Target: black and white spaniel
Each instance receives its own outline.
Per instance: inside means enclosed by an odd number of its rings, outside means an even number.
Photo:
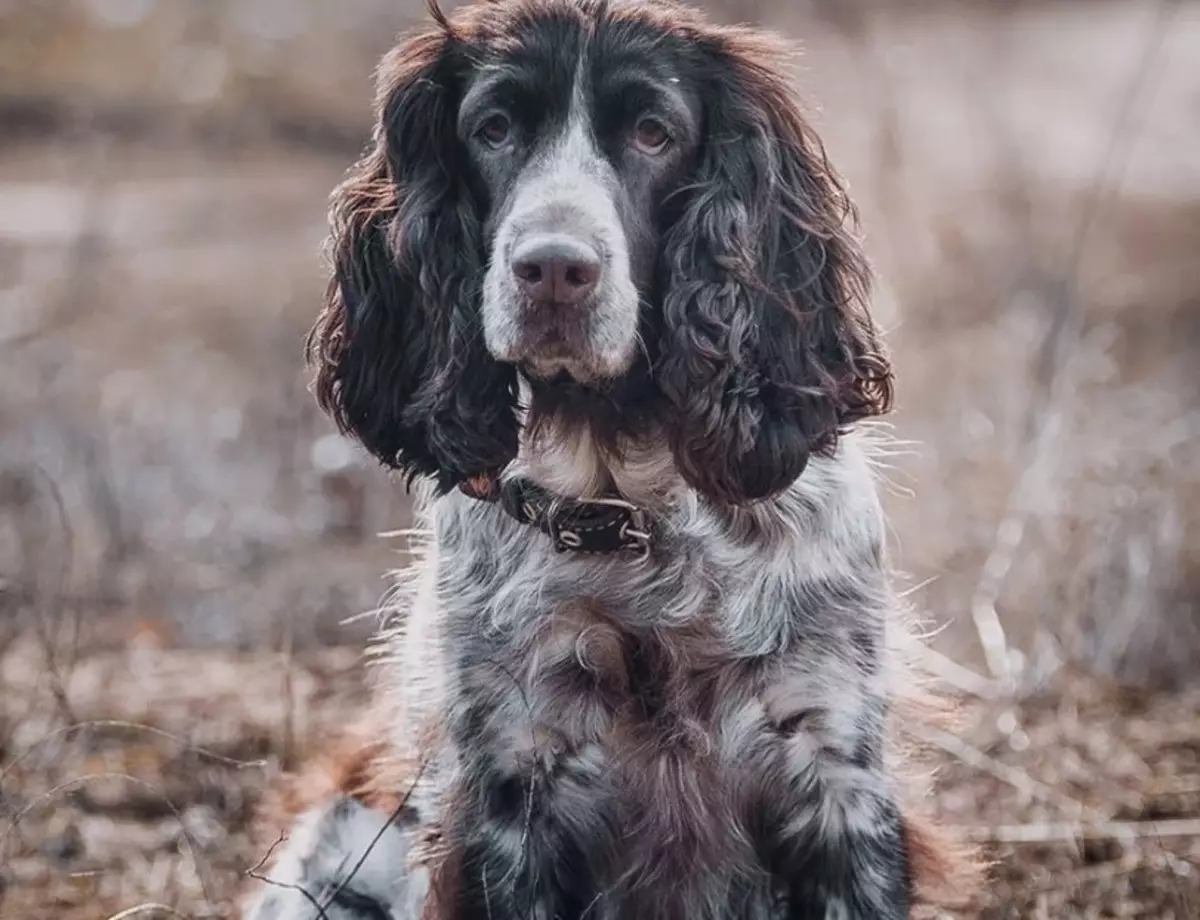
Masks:
[[[659,0],[500,0],[469,5],[401,43],[381,64],[374,145],[333,195],[331,286],[309,343],[320,404],[383,463],[416,482],[429,535],[383,631],[375,701],[350,748],[309,772],[293,791],[294,828],[249,911],[254,920],[525,920],[902,920],[921,892],[959,864],[919,815],[923,792],[901,754],[896,728],[916,694],[898,653],[906,617],[888,581],[882,514],[859,423],[889,409],[893,376],[867,310],[869,278],[847,195],[801,113],[783,66],[784,44],[756,31],[714,26],[694,11]]]

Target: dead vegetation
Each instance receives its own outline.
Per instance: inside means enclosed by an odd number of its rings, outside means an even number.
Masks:
[[[320,290],[324,197],[364,136],[369,66],[416,6],[359,1],[334,18],[317,2],[164,3],[153,0],[79,0],[53,5],[17,2],[0,11],[0,913],[2,918],[229,917],[233,883],[260,859],[247,837],[248,815],[271,776],[314,749],[361,691],[356,648],[371,622],[340,623],[377,603],[396,552],[375,533],[407,525],[404,494],[328,428],[305,394],[299,347]],[[1200,176],[1197,172],[1200,8],[1174,0],[946,4],[857,0],[852,3],[718,3],[723,17],[764,19],[797,35],[808,49],[798,71],[832,155],[849,177],[880,272],[877,306],[901,370],[889,504],[898,563],[914,585],[910,596],[940,628],[929,663],[963,693],[969,715],[963,732],[931,738],[945,753],[941,815],[991,847],[995,880],[964,918],[1189,918],[1200,914]]]
[[[0,662],[5,689],[0,718],[5,738],[0,783],[3,915],[33,920],[109,918],[135,905],[166,905],[153,916],[232,917],[234,888],[263,855],[250,839],[250,816],[266,784],[294,759],[316,752],[362,694],[356,651],[319,649],[290,660],[284,655],[164,649],[145,637],[131,647],[86,656],[64,682],[61,707],[48,687],[35,644],[13,643]],[[994,864],[992,881],[971,908],[939,916],[985,920],[1117,917],[1145,920],[1188,920],[1200,905],[1200,692],[1154,693],[1065,672],[1047,690],[1024,695],[1017,703],[976,701],[970,709],[967,732],[930,738],[948,755],[937,812],[962,834],[987,844]]]

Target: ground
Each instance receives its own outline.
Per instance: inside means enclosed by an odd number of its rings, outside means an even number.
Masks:
[[[294,1],[16,0],[0,21],[0,917],[102,920],[151,901],[162,916],[228,916],[231,885],[263,856],[245,833],[255,801],[279,771],[302,760],[362,697],[359,657],[388,569],[406,564],[401,541],[376,535],[410,525],[405,491],[333,432],[306,392],[300,345],[320,298],[325,196],[366,138],[370,64],[420,6],[400,0]],[[727,2],[717,15],[766,20],[803,42],[796,75],[833,160],[848,177],[878,274],[874,306],[895,356],[899,389],[885,499],[906,597],[932,624],[930,666],[964,699],[963,729],[932,737],[945,757],[938,806],[944,820],[989,843],[993,880],[964,918],[1189,918],[1200,915],[1200,204],[1200,4],[1184,0]]]
[[[59,691],[51,688],[38,643],[17,643],[0,660],[0,674],[8,690],[0,702],[3,826],[4,874],[0,879],[0,915],[31,920],[99,920],[140,904],[162,904],[192,918],[232,916],[231,892],[264,857],[268,847],[250,837],[250,816],[264,789],[281,770],[324,748],[362,692],[359,650],[329,648],[294,657],[162,649],[150,635],[131,648],[86,656],[73,667]],[[1154,694],[1063,673],[1051,689],[1029,694],[1016,706],[974,701],[967,708],[964,732],[934,738],[947,754],[936,805],[941,821],[986,844],[993,876],[972,906],[942,915],[965,920],[1057,920],[1076,917],[1190,920],[1200,908],[1200,693]]]

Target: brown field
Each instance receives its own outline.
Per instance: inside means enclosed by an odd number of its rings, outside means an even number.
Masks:
[[[362,692],[359,653],[376,606],[387,569],[405,565],[403,540],[377,536],[409,523],[404,490],[334,434],[306,392],[300,345],[321,293],[325,196],[366,138],[370,67],[419,9],[414,0],[190,0],[10,0],[0,5],[0,918],[229,917],[233,885],[262,858],[246,834],[252,808],[271,778],[321,746]],[[879,275],[875,302],[900,371],[888,500],[896,561],[936,633],[929,662],[964,698],[964,729],[930,738],[945,756],[938,807],[945,821],[989,846],[993,880],[960,918],[1189,920],[1200,915],[1200,60],[1200,3],[1163,1],[733,0],[710,4],[719,17],[768,22],[801,40],[797,75],[834,161],[849,178]]]

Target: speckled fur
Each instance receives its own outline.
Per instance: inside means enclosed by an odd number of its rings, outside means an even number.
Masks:
[[[567,557],[491,507],[451,495],[428,508],[437,546],[435,594],[415,598],[413,622],[434,619],[450,677],[434,706],[447,713],[457,769],[447,794],[468,866],[454,881],[460,914],[546,916],[722,918],[773,916],[781,903],[804,901],[814,917],[860,917],[906,917],[910,883],[898,803],[884,763],[884,726],[890,692],[883,659],[889,621],[896,609],[882,566],[883,523],[867,466],[854,440],[848,438],[834,459],[817,461],[787,494],[749,510],[717,510],[677,483],[659,522],[664,536],[649,560]],[[404,637],[396,635],[393,654],[403,654]]]
[[[421,868],[395,866],[395,873],[440,871],[437,901],[425,916],[468,917],[855,918],[907,918],[915,884],[905,813],[915,790],[890,740],[889,711],[913,691],[896,648],[907,619],[888,582],[883,553],[884,525],[861,437],[846,437],[833,458],[817,460],[786,494],[746,509],[716,509],[680,483],[656,482],[662,537],[649,559],[565,555],[490,505],[455,494],[423,503],[431,538],[396,599],[396,617],[380,640],[383,656],[375,724],[392,732],[385,750],[410,767],[389,777],[393,795],[406,793],[409,824],[397,824],[393,834],[435,839]],[[313,891],[329,891],[337,862],[290,857],[293,875]],[[345,914],[346,918],[416,917],[413,887],[397,882],[396,897],[383,914]],[[325,842],[292,844],[324,852],[362,834],[325,820]],[[254,920],[307,916],[301,895],[277,889],[267,904],[290,900],[297,914],[259,912]],[[433,743],[425,727],[437,723],[446,729]],[[658,471],[661,465],[645,461],[632,469]]]
[[[851,208],[779,69],[776,43],[754,32],[710,26],[692,12],[634,0],[505,0],[471,6],[399,47],[381,67],[377,142],[333,196],[334,279],[310,342],[320,403],[383,462],[417,480],[424,537],[380,638],[377,695],[362,728],[372,754],[311,783],[294,836],[283,847],[252,920],[569,920],[905,920],[921,892],[960,868],[921,815],[922,775],[904,758],[897,731],[922,695],[898,650],[908,648],[906,612],[890,585],[868,421],[891,405],[891,371],[867,311],[869,270],[845,220]],[[550,194],[555,215],[576,209],[623,264],[572,326],[579,342],[542,353],[503,277],[504,213]],[[656,534],[649,555],[558,553],[549,537],[454,489],[464,479],[503,469],[565,496],[586,497],[611,489],[646,509]],[[458,93],[478,102],[495,74],[516,74],[546,97],[526,111],[510,110],[518,140],[486,153],[456,132]],[[630,116],[610,78],[641,77],[679,141],[648,160],[629,146]],[[599,175],[577,203],[567,178]]]

